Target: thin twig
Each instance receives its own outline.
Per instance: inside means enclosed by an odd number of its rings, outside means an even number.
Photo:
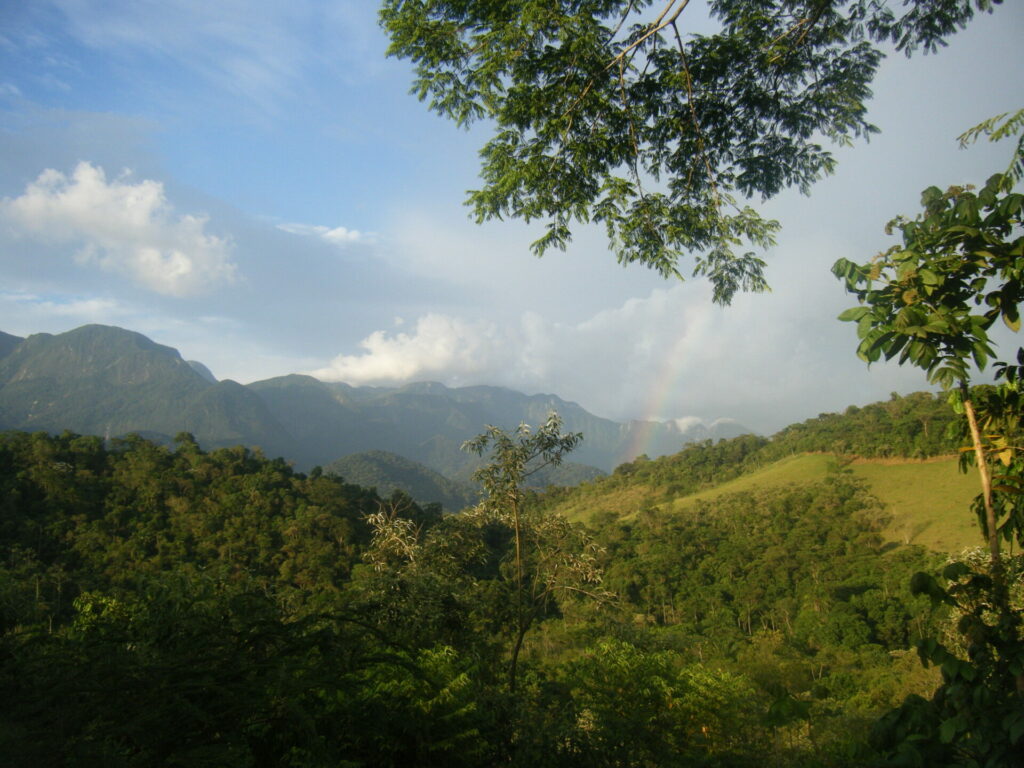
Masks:
[[[605,67],[603,71],[611,69],[615,64],[625,60],[627,55],[641,45],[649,38],[676,21],[683,10],[687,7],[689,0],[683,0],[682,4],[678,7],[669,19],[665,20],[666,15],[670,12],[678,0],[671,0],[659,16],[652,22],[650,28],[638,39],[619,52]],[[596,78],[592,77],[588,82],[583,91],[562,114],[569,114],[585,98],[596,82]],[[615,33],[620,29],[625,20],[625,15],[616,28]],[[632,8],[632,2],[627,10],[627,12]]]
[[[647,39],[656,34],[670,25],[674,26],[676,21],[684,9],[688,6],[689,0],[683,0],[683,2],[666,21],[665,17],[678,0],[670,0],[669,3],[647,31],[642,36],[622,50],[605,68],[610,69],[618,60],[622,59],[629,53],[644,43]]]
[[[691,114],[691,118],[697,137],[698,150],[704,163],[708,178],[712,188],[716,209],[720,207],[721,201],[715,177],[706,151],[703,133],[700,126],[695,107],[691,73],[688,67],[688,63],[680,33],[677,26],[673,21],[671,25],[675,34],[686,81],[687,95],[687,101]]]
[[[609,41],[613,40],[620,30],[621,30],[629,16],[633,11],[634,0],[630,0],[618,24],[609,37]]]

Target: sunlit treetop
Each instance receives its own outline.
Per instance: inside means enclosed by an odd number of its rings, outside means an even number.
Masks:
[[[702,10],[677,0],[384,0],[380,21],[391,37],[390,55],[409,59],[417,66],[413,90],[437,112],[464,126],[485,119],[495,132],[481,150],[483,187],[467,196],[477,221],[507,217],[544,221],[547,231],[532,244],[535,254],[568,246],[574,225],[593,221],[604,225],[612,249],[621,263],[639,262],[666,276],[682,277],[680,259],[690,253],[693,274],[710,278],[716,302],[728,303],[737,290],[765,290],[764,263],[756,252],[770,246],[779,223],[764,219],[744,201],[749,198],[767,199],[792,186],[804,191],[836,165],[828,145],[842,145],[876,130],[866,119],[866,100],[886,42],[907,53],[936,50],[979,11],[991,12],[994,0],[909,0],[891,5],[884,0],[711,0],[708,8],[717,32],[695,32]]]

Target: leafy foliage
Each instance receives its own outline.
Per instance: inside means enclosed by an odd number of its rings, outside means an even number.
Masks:
[[[464,126],[483,119],[494,125],[494,135],[481,149],[483,188],[468,195],[477,220],[508,217],[546,221],[546,232],[532,246],[537,254],[569,244],[573,223],[602,223],[619,261],[643,263],[666,276],[680,276],[679,261],[684,252],[695,253],[693,271],[712,280],[715,300],[727,304],[737,290],[764,290],[763,261],[745,247],[768,248],[779,225],[738,202],[737,195],[771,197],[791,185],[804,191],[836,165],[833,155],[818,143],[820,135],[840,145],[877,130],[866,121],[865,100],[882,54],[874,43],[890,39],[907,54],[919,47],[933,50],[972,18],[975,9],[990,11],[990,0],[913,0],[897,16],[885,2],[852,1],[820,3],[715,0],[709,10],[721,28],[713,34],[687,34],[684,0],[656,4],[651,0],[522,0],[517,1],[384,0],[380,19],[391,38],[390,54],[411,60],[417,66],[413,91],[434,110]]]
[[[864,305],[845,311],[839,319],[858,323],[858,355],[868,363],[896,357],[924,369],[931,380],[948,388],[968,378],[971,361],[983,369],[994,354],[987,331],[1000,318],[1012,331],[1020,328],[1018,305],[1024,297],[1021,269],[1024,262],[1024,236],[1019,234],[1024,208],[1024,195],[1012,191],[1012,182],[1004,174],[996,174],[978,193],[967,187],[952,187],[944,193],[933,186],[922,193],[923,214],[915,220],[894,219],[887,228],[900,230],[904,242],[862,266],[840,259],[833,270]]]
[[[522,423],[513,436],[494,426],[464,445],[464,449],[479,454],[490,453],[490,461],[475,473],[486,495],[476,510],[486,519],[511,527],[513,538],[513,560],[515,592],[515,631],[510,657],[509,687],[515,690],[519,654],[526,634],[532,624],[549,609],[557,592],[571,590],[583,593],[588,586],[599,584],[601,577],[585,539],[562,519],[537,513],[535,508],[527,515],[524,482],[527,476],[550,466],[561,464],[564,455],[572,450],[582,439],[581,433],[562,434],[561,419],[552,412],[543,425],[534,432],[528,425]]]
[[[986,566],[955,561],[942,574],[952,583],[944,588],[925,572],[915,575],[911,588],[961,612],[957,630],[963,637],[961,652],[936,638],[925,638],[917,644],[922,661],[942,666],[943,683],[929,700],[914,696],[880,722],[875,739],[894,764],[1012,765],[1018,762],[1024,746],[1024,641],[1020,604],[1011,600],[1011,587],[1020,579],[1018,564],[1003,562],[1001,540],[1024,542],[1024,451],[1019,441],[1023,411],[1019,388],[1024,349],[1017,349],[1016,365],[1004,360],[996,362],[999,386],[971,392],[971,361],[981,370],[996,354],[987,332],[999,318],[1013,331],[1019,331],[1024,269],[1024,196],[1014,190],[1024,156],[1023,135],[1008,171],[994,175],[977,195],[971,187],[929,188],[922,195],[923,214],[912,221],[900,217],[889,224],[901,232],[904,241],[863,266],[841,259],[832,270],[863,305],[844,312],[839,319],[858,322],[859,355],[870,364],[882,355],[923,368],[930,378],[952,391],[950,400],[964,417],[965,456],[976,463],[982,491],[974,505],[990,550]],[[984,134],[995,140],[1024,129],[1023,111],[1007,119],[1003,114],[963,134],[964,143]],[[990,469],[990,462],[1002,465],[997,476]]]
[[[950,582],[945,588],[927,574],[917,574],[911,585],[917,592],[928,595],[935,603],[948,603],[956,609],[956,627],[953,642],[928,637],[917,645],[922,661],[940,668],[943,682],[930,700],[914,695],[879,721],[872,736],[876,745],[893,756],[897,764],[927,763],[954,766],[982,765],[1015,766],[1024,746],[1024,710],[1020,682],[1024,677],[1024,637],[1021,630],[1021,600],[1009,604],[999,585],[995,583],[984,564],[957,561],[944,568],[943,576]],[[1003,575],[1019,592],[1023,581],[1020,557],[1011,562]]]

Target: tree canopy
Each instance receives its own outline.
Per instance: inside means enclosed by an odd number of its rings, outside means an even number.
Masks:
[[[904,52],[933,51],[979,12],[989,12],[999,0],[909,0],[895,11],[883,0],[710,0],[709,11],[719,30],[698,33],[685,0],[384,0],[380,19],[391,38],[390,54],[415,62],[414,92],[437,112],[464,126],[485,119],[495,131],[481,150],[483,187],[468,194],[477,221],[506,217],[545,221],[546,232],[532,244],[536,254],[568,246],[574,224],[593,222],[603,225],[619,262],[640,262],[666,276],[680,276],[680,257],[693,253],[692,273],[710,278],[716,301],[727,304],[737,290],[765,290],[764,263],[755,250],[769,247],[779,223],[764,219],[741,199],[758,196],[766,199],[791,186],[806,192],[815,181],[835,167],[835,158],[823,141],[842,145],[877,130],[866,118],[866,100],[886,42]]]

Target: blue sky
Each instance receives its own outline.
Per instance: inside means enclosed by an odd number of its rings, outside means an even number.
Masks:
[[[91,321],[132,328],[207,364],[217,376],[246,382],[296,371],[368,385],[430,379],[453,385],[491,383],[531,392],[553,392],[610,418],[733,418],[767,433],[792,421],[925,387],[920,373],[882,365],[868,371],[854,355],[854,331],[833,318],[851,302],[827,270],[839,256],[862,260],[891,244],[881,229],[895,213],[914,213],[923,187],[976,181],[1004,165],[1008,147],[956,148],[956,135],[988,116],[1024,105],[1024,6],[1011,2],[975,22],[935,56],[888,58],[876,82],[870,117],[884,131],[870,142],[839,151],[839,172],[815,186],[810,199],[788,192],[763,208],[784,225],[776,247],[767,255],[772,294],[739,297],[729,309],[713,306],[704,282],[668,283],[639,267],[619,268],[597,231],[582,231],[569,252],[535,259],[526,248],[537,232],[517,222],[471,224],[461,200],[477,183],[477,153],[485,128],[465,132],[431,114],[408,93],[411,76],[407,63],[388,59],[372,1],[35,0],[0,5],[0,330],[20,335],[63,331]]]

